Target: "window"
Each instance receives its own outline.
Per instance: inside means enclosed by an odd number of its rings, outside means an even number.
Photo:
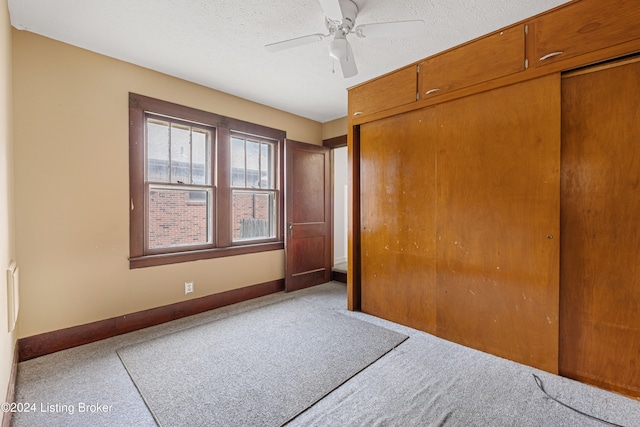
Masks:
[[[130,93],[130,267],[133,268],[279,249],[283,248],[282,146],[285,132]]]
[[[235,134],[231,137],[231,170],[233,233],[233,242],[255,239],[273,238],[275,234],[275,200],[276,196],[274,174],[275,163],[273,154],[276,150],[273,142],[264,141],[254,137]]]
[[[184,122],[147,113],[145,117],[146,174],[145,181],[145,189],[147,205],[147,252],[165,252],[170,248],[204,245],[211,244],[214,239],[212,221],[214,207],[212,178],[211,142],[216,129],[198,125],[188,124]],[[194,199],[201,203],[193,203]]]

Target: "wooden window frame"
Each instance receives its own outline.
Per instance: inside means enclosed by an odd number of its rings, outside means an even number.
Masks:
[[[276,250],[284,249],[284,195],[282,190],[284,183],[284,142],[287,132],[271,128],[160,100],[136,94],[129,93],[129,162],[130,196],[129,206],[130,216],[130,268],[138,268]],[[216,129],[216,133],[213,137],[211,147],[214,190],[213,213],[214,240],[209,247],[178,247],[163,253],[154,253],[146,248],[145,240],[147,232],[145,213],[148,208],[145,189],[145,121],[146,113],[199,124]],[[275,155],[276,203],[276,230],[275,237],[271,239],[252,241],[232,241],[232,198],[230,152],[231,135],[233,131],[272,140],[277,151]]]

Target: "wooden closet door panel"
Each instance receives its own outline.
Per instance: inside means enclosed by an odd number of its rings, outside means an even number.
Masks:
[[[560,371],[562,375],[640,397],[640,147],[639,143],[640,127],[640,61],[629,64],[571,76],[562,79],[562,199],[561,232]]]
[[[445,339],[554,373],[558,371],[558,298],[560,122],[560,91],[559,74],[546,77],[456,100],[438,107],[439,132],[437,158],[438,177],[437,212],[437,335]]]
[[[428,135],[435,133],[435,125],[431,117],[433,111],[428,109],[409,113],[365,124],[360,127],[361,209],[361,308],[364,312],[432,333],[435,331],[435,145]]]

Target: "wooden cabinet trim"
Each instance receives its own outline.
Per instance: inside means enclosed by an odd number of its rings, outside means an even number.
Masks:
[[[360,226],[361,228],[360,189],[360,126],[353,126],[349,125],[348,134],[348,205],[350,209],[348,217],[348,259],[347,286],[348,309],[354,311],[361,311],[361,274],[360,276],[361,263]]]

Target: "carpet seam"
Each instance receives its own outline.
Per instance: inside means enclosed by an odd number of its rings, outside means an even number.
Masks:
[[[139,395],[142,399],[153,418],[155,423],[158,427],[162,427],[162,425],[156,416],[156,415],[142,392],[138,386],[124,360],[121,356],[119,351],[120,349],[116,350],[116,352],[120,361],[137,391]]]
[[[279,426],[282,427],[290,423],[307,411],[317,404],[322,400],[342,386],[381,359],[401,345],[411,337],[405,335],[404,339],[396,345],[387,351],[355,373],[349,377],[319,398],[287,421]]]

